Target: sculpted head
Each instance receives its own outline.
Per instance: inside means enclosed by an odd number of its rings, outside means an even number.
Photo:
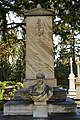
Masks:
[[[43,73],[39,72],[36,76],[37,82],[40,86],[41,85],[43,84],[43,80],[45,79],[45,75]]]

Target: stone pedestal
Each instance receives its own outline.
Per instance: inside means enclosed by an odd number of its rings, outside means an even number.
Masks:
[[[33,117],[48,117],[48,110],[47,105],[34,105],[33,108]]]
[[[68,96],[72,98],[75,98],[76,96],[75,81],[75,79],[76,79],[74,74],[72,73],[70,74],[68,80],[69,78],[69,91],[67,92],[69,92]]]
[[[76,80],[76,98],[79,99],[80,99],[80,76],[78,76]]]
[[[4,115],[33,115],[33,104],[28,102],[29,101],[19,100],[20,101],[16,100],[17,101],[13,100],[8,102],[4,105]]]
[[[68,93],[69,91],[68,97],[72,98],[76,98],[76,90],[72,90],[69,89]]]
[[[77,107],[79,107],[80,109],[80,61],[78,56],[76,60],[77,68],[77,75],[78,77],[76,79],[76,95],[75,102],[77,103]]]
[[[78,76],[76,80],[76,98],[79,99],[80,99],[80,61],[78,56],[77,58],[77,62],[76,60],[77,68],[77,76]]]
[[[69,98],[67,98],[66,101],[61,101],[63,102],[59,101],[56,101],[56,102],[53,100],[47,102],[46,105],[42,104],[43,105],[39,104],[41,105],[37,104],[39,105],[34,105],[32,101],[32,103],[27,101],[14,101],[14,100],[5,104],[4,107],[4,115],[25,115],[32,116],[37,118],[38,116],[38,118],[42,117],[45,118],[49,116],[47,115],[58,114],[71,114],[69,115],[77,113],[76,112],[76,104]]]

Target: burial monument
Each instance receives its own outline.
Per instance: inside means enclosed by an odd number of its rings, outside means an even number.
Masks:
[[[43,118],[47,117],[52,114],[64,113],[73,114],[76,112],[76,104],[69,98],[67,98],[67,94],[65,90],[63,89],[57,88],[57,83],[54,76],[54,61],[53,46],[52,27],[52,12],[48,10],[41,8],[40,4],[39,6],[38,4],[37,8],[30,10],[26,12],[26,77],[24,81],[23,80],[24,86],[24,88],[19,90],[14,93],[14,98],[8,102],[4,105],[4,115],[30,115],[37,118],[38,117],[43,117]]]
[[[75,82],[76,78],[73,72],[72,62],[73,64],[72,57],[70,57],[70,70],[71,68],[70,72],[68,80],[69,78],[69,91],[68,96],[71,98],[75,98],[76,96],[76,88],[75,84],[76,80]]]
[[[76,95],[75,99],[74,99],[77,104],[77,107],[80,108],[80,60],[78,56],[76,60],[77,68],[77,72],[76,85]]]
[[[45,76],[45,83],[51,86],[57,86],[57,85],[54,75],[54,64],[53,47],[53,41],[52,36],[53,38],[52,31],[52,12],[44,9],[40,8],[40,5],[38,5],[37,8],[31,10],[26,13],[26,79],[24,81],[24,85],[25,89],[28,85],[29,88],[29,84],[31,85],[32,83],[32,85],[36,83],[36,77],[37,73],[42,72]]]

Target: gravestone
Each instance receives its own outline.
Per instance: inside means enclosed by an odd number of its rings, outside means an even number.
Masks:
[[[76,78],[73,72],[73,67],[72,66],[73,60],[72,62],[72,57],[70,57],[70,72],[68,80],[69,78],[69,91],[68,96],[71,98],[75,98],[76,96],[75,81]]]
[[[80,61],[78,56],[76,61],[77,67],[77,72],[76,85],[76,95],[75,102],[77,103],[77,107],[79,107],[80,109]]]
[[[47,84],[51,86],[57,86],[57,85],[54,75],[54,61],[53,46],[52,29],[52,12],[48,10],[46,10],[40,7],[40,5],[38,5],[37,8],[30,10],[26,13],[26,79],[24,81],[24,88],[29,87],[29,85],[32,85],[36,83],[36,77],[37,73],[42,72],[45,76],[45,84]]]
[[[70,100],[66,98],[67,96],[66,91],[63,89],[59,89],[56,87],[57,85],[54,75],[54,64],[53,47],[52,28],[52,12],[48,10],[46,10],[40,7],[40,5],[38,5],[37,8],[27,11],[26,16],[26,78],[23,83],[24,83],[24,88],[16,91],[12,100],[8,102],[4,105],[4,115],[29,115],[37,118],[45,118],[52,114],[63,114],[61,113],[67,114],[65,113],[72,114],[70,113],[74,114],[76,110],[76,105],[70,98]]]
[[[80,61],[78,56],[77,58],[77,62],[76,60],[77,68],[77,73],[76,86],[76,98],[80,99]]]

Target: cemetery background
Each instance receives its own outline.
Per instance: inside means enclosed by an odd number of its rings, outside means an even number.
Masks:
[[[13,98],[14,94],[15,91],[21,88],[23,88],[23,84],[21,82],[17,82],[13,81],[14,82],[10,81],[3,81],[5,82],[0,82],[0,110],[4,109],[3,108],[3,106],[5,103]]]
[[[0,72],[0,81],[18,81],[22,82],[24,78],[25,64],[25,41],[24,37],[25,29],[24,27],[25,23],[23,20],[22,23],[17,23],[11,22],[13,23],[8,24],[6,18],[6,14],[10,12],[9,11],[12,11],[12,9],[8,8],[11,6],[11,8],[15,9],[15,13],[17,13],[16,15],[25,17],[24,12],[23,12],[25,8],[30,9],[34,7],[35,7],[38,2],[39,1],[35,1],[29,2],[31,1],[26,2],[25,0],[22,2],[12,2],[8,1],[8,4],[5,0],[5,4],[1,0],[1,7],[0,9],[4,12],[0,13],[1,19],[0,25],[1,27],[0,32],[1,30],[0,45],[0,65],[1,63]],[[80,50],[78,43],[79,45],[79,38],[76,37],[79,32],[80,27],[79,26],[79,8],[80,2],[78,1],[74,1],[70,2],[70,1],[61,3],[63,2],[60,1],[56,2],[56,0],[54,1],[54,5],[52,1],[42,1],[44,2],[44,6],[40,0],[41,5],[46,8],[50,8],[54,10],[54,14],[53,21],[54,21],[53,28],[53,34],[58,35],[60,39],[58,44],[56,45],[54,45],[55,51],[55,56],[58,52],[59,57],[56,59],[55,60],[55,75],[58,82],[58,85],[64,87],[64,88],[68,88],[68,78],[70,69],[69,68],[69,57],[72,56],[73,58],[73,67],[75,75],[76,75],[76,68],[75,59],[75,55],[78,55],[79,57],[79,48]],[[22,33],[23,37],[23,39],[17,39],[18,26],[22,28],[24,32]],[[23,8],[20,12],[20,5],[24,6],[23,7]],[[9,62],[11,56],[12,62],[12,63]],[[60,19],[55,19],[57,17]],[[8,9],[8,11],[7,11],[4,10]],[[2,18],[4,17],[5,19]],[[78,10],[78,14],[77,12]],[[77,10],[74,10],[75,9]],[[5,14],[2,14],[3,13]]]

